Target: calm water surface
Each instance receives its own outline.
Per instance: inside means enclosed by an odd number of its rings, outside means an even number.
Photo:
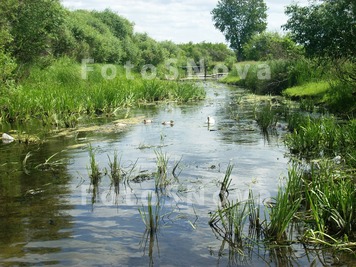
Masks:
[[[233,200],[245,200],[250,189],[263,201],[275,195],[280,181],[287,174],[288,160],[285,156],[286,150],[283,144],[283,130],[267,138],[262,135],[254,120],[254,101],[244,101],[245,91],[217,84],[205,84],[208,99],[199,103],[180,105],[173,103],[146,106],[129,112],[130,116],[140,116],[154,120],[149,124],[137,124],[120,133],[82,133],[74,137],[49,138],[42,145],[0,144],[0,226],[0,266],[39,266],[43,265],[68,266],[234,266],[323,266],[313,253],[307,255],[299,245],[289,249],[263,250],[254,249],[250,257],[244,258],[230,252],[228,244],[209,227],[210,213],[216,210],[219,204],[219,187],[229,163],[233,164],[232,183],[229,198]],[[175,164],[180,162],[175,171],[179,178],[166,187],[166,193],[160,198],[162,208],[159,231],[152,235],[148,235],[139,211],[147,210],[147,197],[150,192],[156,201],[153,174],[157,169],[156,152],[161,152],[168,157],[168,173],[170,178]],[[110,171],[109,158],[113,159],[116,150],[124,168],[131,181],[116,189],[111,186],[109,176],[104,174]],[[92,144],[103,177],[94,195],[90,184],[88,143]],[[38,166],[55,153],[59,153],[51,161],[66,160],[49,169]],[[206,120],[207,116],[214,116],[215,124],[208,127]],[[174,126],[162,125],[161,121],[174,120]],[[323,262],[332,264],[332,259],[325,256]],[[32,155],[23,163],[29,151]],[[9,126],[4,127],[3,131],[8,130]]]

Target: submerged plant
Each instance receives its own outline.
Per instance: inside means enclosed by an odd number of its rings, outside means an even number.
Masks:
[[[34,168],[45,171],[51,170],[52,171],[58,170],[57,169],[65,166],[68,162],[68,160],[63,158],[64,159],[53,160],[53,158],[62,152],[58,152],[54,154],[47,159],[46,159],[44,163],[39,164]]]

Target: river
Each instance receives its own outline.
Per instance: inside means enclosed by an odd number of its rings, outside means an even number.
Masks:
[[[262,134],[254,118],[254,111],[260,100],[255,100],[244,90],[214,83],[203,83],[207,93],[207,99],[198,103],[178,104],[173,102],[147,105],[123,112],[122,116],[140,118],[140,122],[127,127],[124,131],[112,132],[82,132],[73,136],[47,137],[46,142],[39,144],[0,144],[0,226],[0,264],[4,266],[39,266],[43,265],[64,266],[219,266],[235,265],[267,266],[304,266],[312,264],[323,266],[315,253],[308,254],[297,244],[289,249],[268,250],[254,248],[251,255],[242,256],[237,253],[232,253],[225,241],[216,234],[209,225],[210,215],[218,208],[220,184],[230,163],[233,167],[229,198],[242,201],[246,199],[251,189],[260,204],[276,195],[278,186],[288,170],[288,159],[283,141],[284,131],[279,129],[268,137]],[[148,194],[152,194],[155,202],[155,183],[153,176],[157,169],[157,153],[166,157],[168,164],[168,175],[171,179],[160,199],[161,207],[158,231],[153,234],[148,234],[140,212],[146,214]],[[106,173],[110,172],[109,163],[117,152],[129,182],[121,183],[115,192]],[[90,182],[90,162],[88,148],[88,143],[92,145],[96,161],[103,176],[96,192]],[[214,125],[207,125],[206,120],[209,115],[215,119]],[[110,119],[98,119],[96,123],[107,124]],[[175,123],[164,125],[160,122],[171,120]],[[144,124],[142,119],[153,119],[150,123]],[[57,164],[42,165],[53,155],[49,162]],[[3,131],[9,130],[10,126],[3,126]],[[173,179],[173,169],[178,179]],[[332,260],[327,255],[325,262]]]

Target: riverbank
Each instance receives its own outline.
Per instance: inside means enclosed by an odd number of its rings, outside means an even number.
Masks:
[[[157,79],[144,79],[137,74],[133,73],[128,78],[123,67],[115,66],[115,76],[104,65],[94,64],[85,67],[91,70],[83,74],[83,66],[67,58],[63,58],[58,60],[52,65],[44,69],[33,67],[29,76],[18,84],[3,90],[0,102],[0,121],[5,122],[23,124],[32,119],[38,120],[45,126],[52,125],[53,127],[68,128],[75,127],[81,119],[82,115],[93,115],[114,116],[120,109],[158,101],[169,101],[186,102],[204,99],[205,91],[195,83],[164,81]]]
[[[240,86],[248,89],[257,94],[262,94],[283,95],[291,99],[303,101],[305,100],[312,101],[312,105],[324,106],[328,111],[350,118],[355,117],[356,105],[356,96],[354,86],[354,82],[348,76],[350,72],[355,66],[351,63],[346,62],[333,66],[330,61],[322,64],[320,62],[302,58],[293,60],[275,60],[263,62],[243,62],[236,64],[228,76],[220,80],[223,83]]]

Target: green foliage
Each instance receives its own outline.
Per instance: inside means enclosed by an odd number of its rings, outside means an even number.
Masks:
[[[285,95],[291,97],[313,97],[320,95],[324,95],[330,88],[330,83],[325,81],[320,81],[322,82],[311,82],[300,85],[299,86],[291,87],[287,89],[282,93]]]
[[[141,102],[160,100],[177,100],[183,102],[201,99],[205,97],[204,89],[194,84],[155,80],[144,80],[137,76],[134,80],[126,79],[124,69],[116,65],[117,73],[116,78],[109,80],[103,78],[101,73],[103,65],[92,64],[93,71],[88,72],[88,79],[82,79],[82,66],[67,58],[62,58],[49,67],[44,69],[39,67],[33,67],[29,77],[23,81],[21,86],[5,92],[0,99],[0,119],[8,121],[17,121],[23,123],[34,117],[46,125],[52,125],[60,127],[71,127],[75,126],[82,114],[97,114],[105,113],[108,115],[112,114],[117,108],[132,106]]]
[[[263,132],[266,133],[268,132],[268,129],[275,127],[277,122],[277,116],[275,112],[272,108],[272,106],[270,102],[268,102],[268,103],[264,105],[257,111],[255,115],[257,123],[260,127]]]
[[[286,136],[285,143],[292,153],[304,158],[317,158],[323,155],[327,157],[334,157],[335,155],[339,155],[347,159],[348,163],[353,165],[355,163],[352,159],[354,154],[354,147],[356,147],[356,130],[354,121],[351,121],[346,124],[341,124],[333,117],[312,118],[309,116],[304,117],[294,117],[291,121],[293,124],[293,132]]]
[[[302,52],[302,48],[297,46],[290,38],[289,36],[280,36],[278,33],[265,32],[258,34],[254,35],[243,47],[244,55],[246,60],[264,61],[268,60],[277,59],[281,59],[296,58],[301,56]]]
[[[77,56],[78,60],[82,60],[84,58],[93,58],[97,62],[104,63],[108,62],[113,63],[118,63],[122,60],[123,53],[121,41],[115,37],[108,26],[98,18],[97,18],[93,12],[78,10],[70,13],[69,27],[76,41]]]
[[[135,43],[136,43],[140,52],[139,53],[140,62],[137,64],[142,67],[144,65],[151,64],[155,66],[156,66],[164,61],[164,51],[157,41],[151,38],[145,33],[144,34],[138,33],[134,36]]]
[[[356,111],[356,107],[355,105],[356,101],[355,88],[350,83],[342,81],[331,83],[331,88],[326,96],[326,102],[328,106],[331,111],[340,114],[354,116]]]
[[[327,75],[327,71],[315,62],[311,60],[301,58],[297,60],[286,60],[282,59],[263,62],[243,62],[234,65],[234,68],[230,72],[228,77],[222,81],[233,83],[237,85],[242,86],[250,90],[254,93],[261,94],[281,94],[283,90],[298,85],[304,84],[310,82],[317,82],[326,79]]]
[[[133,30],[134,24],[129,21],[121,16],[117,14],[109,9],[105,9],[105,10],[101,12],[93,11],[92,14],[99,19],[105,24],[109,27],[110,30],[116,38],[123,40],[127,37],[131,37],[133,36],[134,28]]]
[[[332,1],[334,0],[323,0],[321,4],[315,1],[308,6],[302,7],[295,4],[288,6],[285,13],[289,16],[288,23],[284,25],[284,29],[289,30],[293,39],[298,43],[304,46],[308,55],[313,56],[327,56],[332,58],[355,57],[356,40],[354,34],[356,29],[355,22],[356,17],[355,8],[356,5],[354,1],[346,0]]]
[[[16,9],[16,19],[11,22],[11,34],[14,39],[11,52],[20,62],[24,63],[33,62],[40,57],[52,54],[52,45],[59,36],[59,30],[64,20],[64,10],[58,0],[40,0],[36,1],[28,0],[20,1]]]
[[[225,36],[226,40],[230,42],[230,47],[237,51],[238,60],[241,61],[243,54],[243,45],[249,41],[254,34],[262,32],[266,29],[267,23],[266,21],[267,17],[266,10],[267,12],[267,6],[263,0],[251,0],[247,1],[227,0],[220,0],[216,8],[212,9],[212,13],[214,22],[214,26],[222,32]]]

